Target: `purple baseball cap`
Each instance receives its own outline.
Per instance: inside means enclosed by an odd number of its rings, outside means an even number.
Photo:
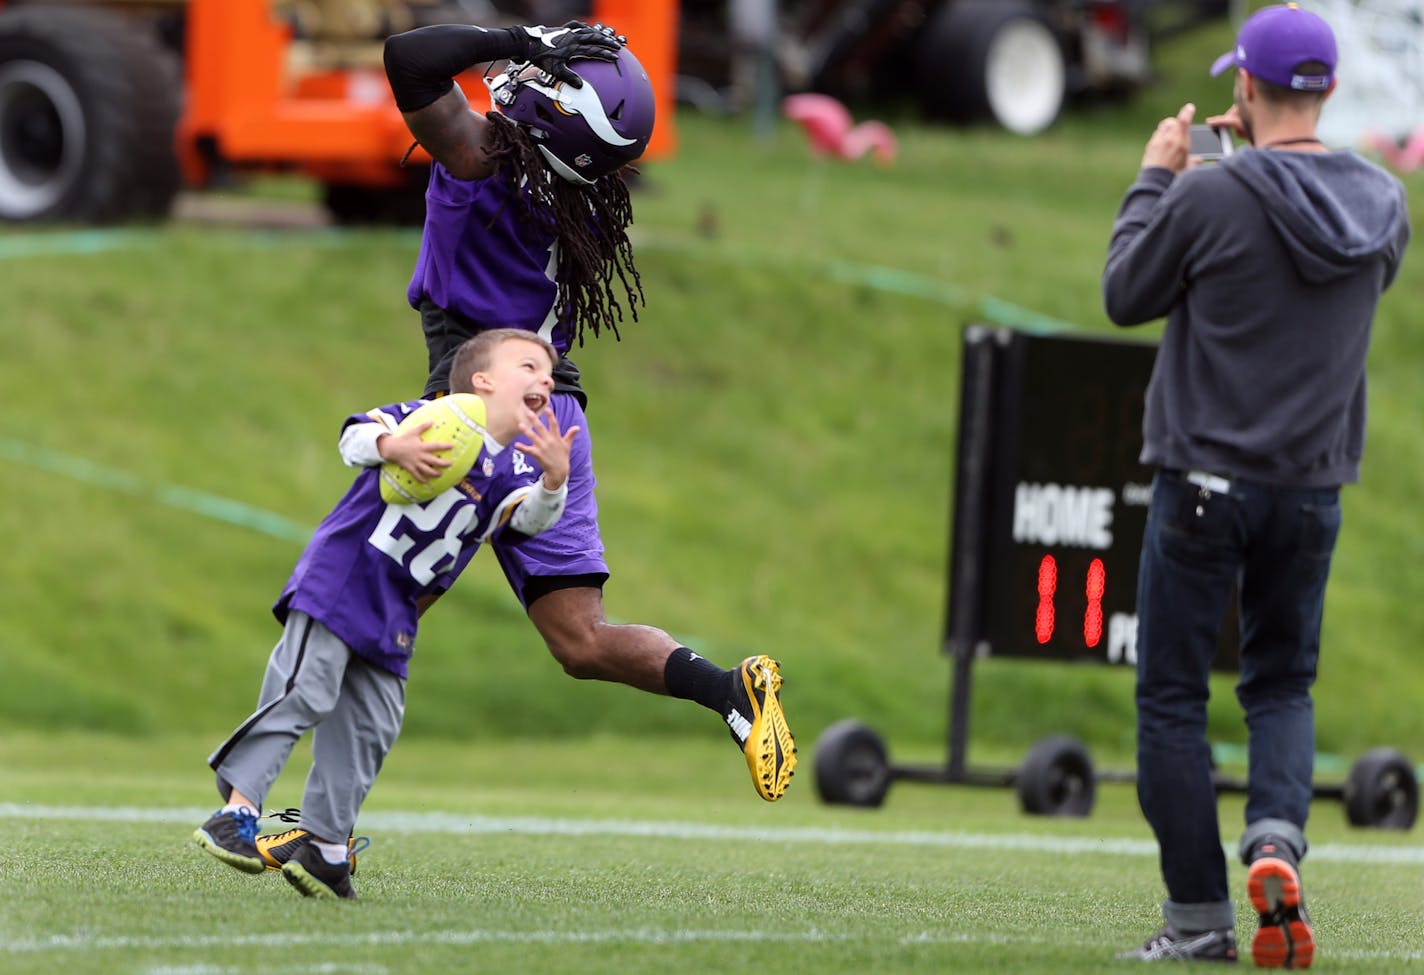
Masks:
[[[1214,62],[1210,72],[1213,77],[1233,67],[1240,67],[1261,80],[1299,91],[1326,91],[1332,83],[1337,62],[1336,40],[1330,26],[1318,15],[1300,8],[1294,3],[1265,7],[1247,19],[1241,27],[1235,47]],[[1326,66],[1325,73],[1299,74],[1296,67],[1308,62],[1318,62]]]

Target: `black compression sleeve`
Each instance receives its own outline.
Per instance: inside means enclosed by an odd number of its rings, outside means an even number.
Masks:
[[[429,105],[452,89],[454,76],[476,64],[490,61],[528,58],[530,36],[521,27],[485,29],[473,26],[452,24],[423,27],[388,37],[384,46],[384,63],[387,76],[398,107],[403,112],[413,112]]]

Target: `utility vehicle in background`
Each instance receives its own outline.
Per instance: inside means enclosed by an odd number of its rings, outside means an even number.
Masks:
[[[1152,80],[1151,49],[1160,40],[1230,12],[1231,0],[682,0],[681,57],[683,75],[701,82],[704,91],[719,93],[756,74],[735,62],[765,54],[781,87],[788,91],[815,91],[855,100],[882,95],[909,95],[927,117],[962,123],[987,121],[1021,134],[1037,134],[1052,125],[1069,97],[1087,94],[1129,94]],[[744,108],[751,96],[744,92],[738,99]]]
[[[437,22],[472,22],[489,4],[439,0],[0,0],[0,221],[102,223],[161,219],[168,214],[180,189],[208,187],[252,171],[299,172],[319,182],[327,209],[341,222],[418,220],[429,158],[418,149],[402,167],[411,140],[389,91],[381,64],[381,42],[389,33]],[[677,4],[666,0],[590,0],[584,16],[616,25],[631,38],[659,96],[659,122],[645,159],[669,154],[675,142],[673,106]],[[457,79],[475,106],[489,106],[488,97],[478,72]],[[528,22],[510,15],[503,23]]]

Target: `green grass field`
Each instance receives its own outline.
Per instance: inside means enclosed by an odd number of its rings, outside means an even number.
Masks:
[[[1230,84],[1202,67],[1231,42],[1225,20],[1161,48],[1162,82],[1129,101],[1078,105],[1041,138],[921,125],[886,110],[902,142],[894,167],[817,161],[789,123],[763,142],[747,120],[680,115],[677,157],[649,167],[636,198],[635,234],[648,303],[639,321],[574,353],[592,398],[602,524],[614,573],[605,595],[613,618],[657,624],[724,664],[764,650],[784,661],[793,717],[805,737],[844,717],[860,717],[906,748],[943,742],[949,669],[942,650],[961,327],[972,321],[1067,324],[1084,333],[1107,333],[1098,282],[1113,214],[1156,119],[1184,100],[1225,105]],[[261,229],[181,219],[163,227],[104,230],[1,228],[0,384],[6,409],[0,457],[18,473],[0,488],[0,613],[7,622],[0,648],[0,729],[50,728],[145,734],[210,732],[250,706],[255,677],[275,636],[268,608],[310,530],[350,482],[331,445],[345,413],[412,395],[424,381],[424,350],[403,293],[418,243],[412,230]],[[1328,595],[1318,705],[1321,751],[1347,759],[1385,743],[1424,757],[1424,715],[1395,702],[1424,696],[1413,642],[1424,625],[1424,524],[1416,502],[1424,468],[1418,416],[1424,264],[1410,258],[1379,311],[1372,357],[1369,445],[1361,484],[1344,492],[1345,524]],[[696,734],[706,718],[675,701],[629,700],[622,688],[565,681],[485,557],[424,623],[406,735],[440,737]],[[992,660],[975,667],[974,746],[1018,755],[1041,735],[1068,731],[1116,761],[1132,754],[1130,674]],[[1239,745],[1245,734],[1227,682],[1212,702],[1212,738]],[[300,202],[301,190],[283,182],[276,199]]]
[[[0,228],[0,395],[6,423],[0,435],[0,830],[0,974],[61,971],[174,975],[440,972],[1098,972],[1155,929],[1162,892],[1150,837],[1129,787],[1105,784],[1089,820],[1022,817],[1010,791],[899,784],[878,812],[820,806],[811,783],[816,738],[830,722],[855,716],[884,733],[896,761],[942,762],[949,667],[941,651],[960,330],[967,322],[1048,323],[1106,334],[1098,283],[1112,217],[1155,121],[1185,100],[1224,107],[1230,86],[1204,69],[1231,40],[1227,23],[1185,36],[1159,52],[1163,82],[1129,102],[1081,105],[1038,139],[920,125],[889,112],[902,146],[893,168],[818,162],[789,125],[762,143],[746,120],[680,116],[678,157],[648,168],[636,199],[636,242],[649,305],[616,344],[603,339],[575,352],[591,395],[613,618],[659,624],[723,664],[763,650],[781,658],[803,769],[783,803],[760,803],[715,717],[687,704],[563,677],[484,555],[422,625],[406,727],[358,827],[374,839],[357,875],[361,904],[309,904],[274,876],[244,877],[205,857],[188,839],[215,799],[203,757],[250,709],[276,630],[268,609],[309,532],[350,481],[332,448],[345,413],[414,394],[424,380],[424,351],[403,293],[418,241],[412,230],[264,229],[187,220],[147,229]],[[1424,443],[1419,422],[1424,262],[1412,255],[1380,308],[1371,360],[1370,438],[1362,483],[1345,491],[1345,525],[1329,589],[1317,707],[1322,776],[1337,778],[1366,747],[1391,745],[1424,760],[1424,675],[1414,643],[1424,628]],[[1319,804],[1306,873],[1324,972],[1394,971],[1424,963],[1419,835],[1350,830],[1336,803]],[[1083,738],[1101,768],[1126,767],[1133,751],[1129,672],[991,659],[975,665],[971,761],[1011,765],[1037,737],[1065,731]],[[1212,740],[1239,746],[1246,735],[1227,681],[1212,700]],[[270,803],[298,803],[302,768],[292,767]],[[1240,797],[1222,798],[1224,843],[1240,828]],[[1416,228],[1424,225],[1424,175],[1407,177]],[[300,204],[311,189],[282,182],[274,195]],[[234,205],[274,192],[261,184],[235,194]]]
[[[1127,785],[1102,786],[1099,807],[1089,820],[1049,820],[1021,816],[1009,791],[899,784],[875,813],[819,806],[804,787],[773,807],[754,798],[737,754],[723,742],[676,738],[657,743],[598,738],[568,743],[398,743],[357,830],[373,840],[357,866],[357,903],[305,901],[277,875],[243,875],[204,855],[188,837],[212,809],[200,764],[209,741],[20,735],[0,742],[0,971],[7,973],[236,973],[622,972],[818,972],[1099,972],[1130,967],[1111,956],[1153,933],[1161,894],[1153,845]],[[1324,972],[1400,971],[1422,965],[1424,848],[1404,836],[1349,830],[1333,803],[1315,811],[1305,877],[1319,944],[1315,969]],[[295,761],[273,792],[273,803],[296,802],[304,768]],[[1238,892],[1238,934],[1248,943],[1256,921]],[[1220,803],[1225,833],[1240,824],[1240,802],[1229,797]],[[1244,870],[1230,865],[1234,887],[1244,887]]]
[[[887,172],[848,166],[818,170],[789,132],[771,149],[752,145],[740,123],[688,117],[678,160],[656,170],[638,204],[648,308],[620,342],[595,342],[575,354],[591,390],[604,530],[614,574],[606,595],[614,618],[655,622],[721,662],[766,649],[785,662],[804,735],[854,715],[915,746],[942,741],[948,668],[941,652],[960,330],[964,322],[1031,312],[1103,332],[1097,278],[1112,212],[1141,151],[1137,132],[1090,136],[1082,119],[1039,141],[905,126],[903,163]],[[423,353],[403,291],[416,243],[412,231],[263,231],[180,223],[153,230],[4,232],[7,305],[0,318],[7,425],[0,453],[18,474],[1,489],[0,609],[7,620],[0,727],[86,728],[144,734],[211,729],[213,713],[241,713],[274,634],[268,608],[310,530],[349,482],[331,447],[345,413],[407,396],[423,381]],[[1345,491],[1345,525],[1328,596],[1319,705],[1322,750],[1349,756],[1383,743],[1424,755],[1424,717],[1394,700],[1424,693],[1412,643],[1424,626],[1424,522],[1416,504],[1424,457],[1417,419],[1420,336],[1412,322],[1424,266],[1410,261],[1380,310],[1373,359],[1370,441],[1362,483]],[[648,700],[630,709],[621,689],[562,681],[488,559],[480,560],[426,623],[414,685],[428,687],[432,703],[411,713],[409,733],[445,736],[692,733],[697,719],[675,702]],[[976,725],[989,743],[1020,750],[1050,731],[1072,731],[1101,748],[1130,751],[1130,682],[1123,673],[989,661],[976,670]],[[1245,738],[1226,684],[1211,729],[1224,742]],[[720,235],[706,239],[693,230],[706,198],[717,201]],[[797,201],[814,179],[821,204]]]

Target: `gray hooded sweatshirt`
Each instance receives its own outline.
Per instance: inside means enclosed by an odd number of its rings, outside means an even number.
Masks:
[[[1199,166],[1175,176],[1164,168],[1144,168],[1126,194],[1114,226],[1102,285],[1108,318],[1123,327],[1168,317],[1146,397],[1142,462],[1163,467],[1213,472],[1274,485],[1302,488],[1330,487],[1358,480],[1366,417],[1365,363],[1377,301],[1396,275],[1410,232],[1403,185],[1387,172],[1351,152],[1315,153],[1246,149],[1214,165]]]

